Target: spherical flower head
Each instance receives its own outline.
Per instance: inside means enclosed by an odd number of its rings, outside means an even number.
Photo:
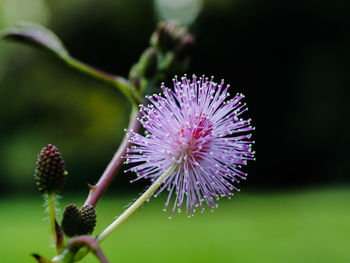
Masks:
[[[179,81],[176,76],[173,81],[174,91],[162,85],[163,96],[160,94],[147,97],[150,102],[148,106],[140,105],[142,116],[139,120],[145,129],[147,135],[143,136],[133,131],[128,131],[129,139],[133,144],[126,157],[126,163],[137,163],[127,171],[135,171],[138,177],[131,182],[144,178],[155,180],[172,166],[175,167],[164,181],[155,196],[166,189],[169,193],[165,206],[165,210],[169,207],[171,196],[175,193],[174,202],[170,216],[172,216],[177,206],[179,212],[185,206],[189,216],[194,214],[196,206],[203,212],[204,208],[203,203],[207,204],[211,210],[217,206],[216,200],[225,196],[229,198],[234,190],[239,190],[234,184],[245,178],[247,174],[241,171],[242,165],[246,165],[247,160],[254,160],[254,153],[251,148],[252,143],[249,132],[255,129],[250,124],[250,120],[241,119],[241,115],[249,109],[240,101],[244,98],[243,94],[237,94],[229,100],[229,84],[225,86],[223,79],[220,84],[214,82],[213,78],[209,79],[204,77],[198,79],[194,75],[191,81],[185,76]]]

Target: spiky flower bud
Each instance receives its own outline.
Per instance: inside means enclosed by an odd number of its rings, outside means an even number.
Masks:
[[[72,237],[79,234],[80,228],[81,223],[80,212],[76,205],[74,204],[69,204],[65,209],[62,219],[61,226],[63,230],[63,231],[68,237]]]
[[[80,211],[80,220],[81,218],[80,229],[79,234],[83,235],[92,233],[96,224],[96,213],[94,207],[90,205],[86,205],[82,207]]]
[[[60,192],[62,190],[66,177],[68,173],[65,169],[64,161],[61,154],[55,146],[49,144],[48,146],[43,148],[39,155],[37,157],[37,161],[35,165],[35,175],[34,175],[37,187],[40,192],[49,194],[56,193]]]

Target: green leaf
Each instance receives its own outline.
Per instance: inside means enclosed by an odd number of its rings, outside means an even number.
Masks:
[[[21,22],[14,26],[0,31],[0,39],[10,40],[28,44],[33,45],[40,48],[43,48],[53,53],[59,57],[64,58],[69,56],[68,52],[60,40],[53,32],[46,28],[40,25],[34,23],[26,22]]]

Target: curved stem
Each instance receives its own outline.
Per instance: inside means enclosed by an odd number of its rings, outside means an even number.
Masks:
[[[115,86],[131,101],[133,105],[138,105],[140,100],[138,96],[137,92],[131,89],[131,86],[127,80],[122,77],[113,75],[100,70],[82,62],[72,57],[68,56],[61,56],[62,59],[71,67],[90,76],[109,84]]]
[[[157,179],[132,205],[121,215],[109,226],[100,234],[96,237],[96,241],[99,243],[101,242],[107,237],[115,230],[133,214],[151,195],[159,188],[161,184],[169,175],[175,168],[177,164],[174,164],[171,166],[160,176]]]
[[[97,203],[111,183],[114,179],[120,167],[123,163],[123,159],[121,157],[125,156],[127,148],[131,145],[128,141],[127,135],[125,135],[117,151],[114,156],[105,170],[103,174],[95,186],[91,186],[90,192],[88,197],[84,205],[91,205],[95,207]],[[135,106],[132,109],[128,130],[132,130],[137,131],[139,128],[139,123],[137,119],[139,117],[139,113]]]

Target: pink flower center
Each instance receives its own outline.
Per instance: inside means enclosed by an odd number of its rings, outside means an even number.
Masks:
[[[203,155],[208,153],[209,148],[211,140],[211,133],[213,129],[213,126],[210,120],[203,114],[199,117],[195,117],[192,125],[185,125],[181,126],[176,140],[177,144],[177,150],[176,159],[188,160],[192,162],[199,162],[203,159]]]

